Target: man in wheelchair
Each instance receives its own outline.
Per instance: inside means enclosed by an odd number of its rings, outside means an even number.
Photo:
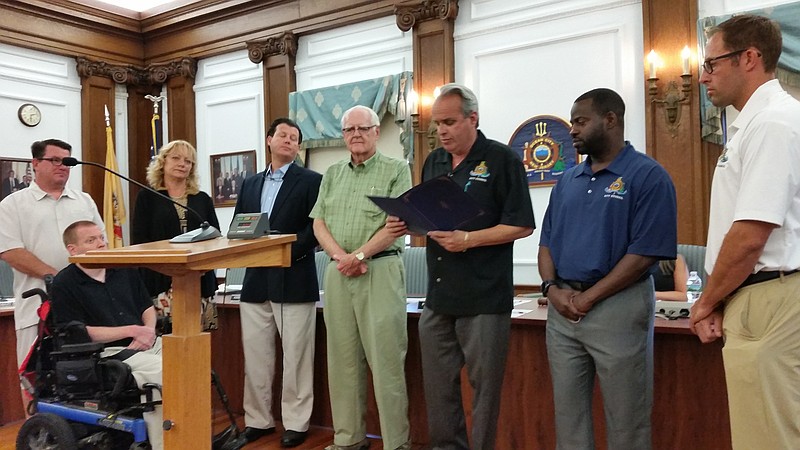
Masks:
[[[52,311],[57,329],[77,323],[84,325],[91,342],[104,344],[100,359],[120,360],[129,367],[139,389],[144,389],[146,384],[162,386],[161,338],[156,335],[156,313],[151,300],[144,285],[135,269],[88,268],[75,264],[70,264],[56,275],[51,288]],[[63,241],[71,256],[106,247],[103,231],[92,221],[79,221],[72,224],[64,231]],[[143,413],[151,448],[158,450],[163,449],[162,413],[160,403],[154,411]],[[160,400],[160,391],[151,389],[154,400]]]

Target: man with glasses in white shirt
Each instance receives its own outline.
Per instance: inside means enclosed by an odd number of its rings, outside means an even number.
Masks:
[[[707,286],[691,312],[691,328],[704,343],[724,336],[723,360],[725,369],[733,449],[800,449],[800,381],[797,376],[800,365],[800,274],[796,273],[800,267],[800,103],[783,89],[776,78],[777,63],[783,47],[780,26],[768,18],[751,15],[739,15],[727,20],[710,30],[700,82],[705,85],[711,102],[718,107],[734,106],[740,113],[728,128],[724,151],[718,160],[713,178],[705,269],[709,274]]]
[[[22,293],[33,288],[45,288],[44,279],[45,275],[54,275],[68,265],[69,254],[64,246],[60,245],[62,233],[70,224],[82,220],[92,221],[104,229],[103,222],[93,199],[86,193],[67,187],[71,169],[63,164],[63,159],[71,155],[71,144],[55,139],[34,142],[31,146],[33,168],[35,179],[28,188],[12,193],[0,202],[0,257],[14,269],[15,322],[18,366],[22,364],[37,336],[39,298],[34,296],[27,299],[22,298]],[[23,391],[23,401],[27,407],[27,400]]]

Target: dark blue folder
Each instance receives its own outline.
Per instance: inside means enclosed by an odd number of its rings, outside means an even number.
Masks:
[[[396,198],[368,196],[372,201],[384,211],[403,220],[411,233],[424,234],[432,230],[451,231],[458,229],[477,217],[486,213],[471,196],[464,192],[462,188],[447,176],[442,176],[427,181],[412,188]]]

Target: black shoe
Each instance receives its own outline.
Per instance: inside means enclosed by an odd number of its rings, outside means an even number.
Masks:
[[[307,432],[300,432],[286,429],[283,434],[281,441],[281,447],[295,447],[301,444],[305,441],[307,436]]]
[[[243,443],[250,443],[255,441],[261,438],[261,437],[275,433],[275,427],[264,429],[252,427],[246,427],[240,437]]]

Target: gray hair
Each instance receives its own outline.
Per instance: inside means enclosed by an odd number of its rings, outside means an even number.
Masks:
[[[478,101],[474,92],[465,86],[455,83],[450,83],[441,87],[439,96],[442,97],[448,95],[458,95],[462,100],[462,109],[463,117],[467,117],[473,112],[478,113]]]
[[[345,111],[342,116],[341,123],[341,127],[344,128],[346,120],[353,111],[359,110],[368,112],[371,118],[371,125],[380,127],[380,120],[378,116],[375,111],[370,108],[366,106],[360,105],[356,105]]]

